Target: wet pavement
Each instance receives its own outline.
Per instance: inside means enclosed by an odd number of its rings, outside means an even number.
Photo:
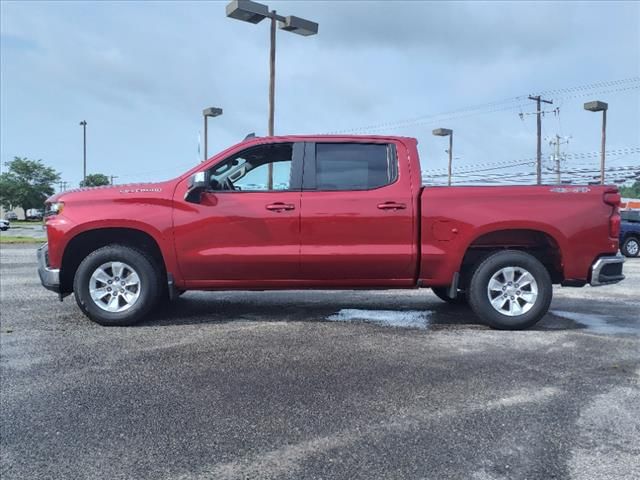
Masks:
[[[0,302],[1,308],[0,475],[3,479],[72,478],[208,479],[229,478],[461,478],[468,479],[571,478],[575,479],[640,478],[640,258],[625,263],[626,281],[616,286],[578,289],[555,288],[551,312],[533,329],[522,332],[496,332],[479,323],[467,308],[446,305],[428,291],[268,292],[189,292],[141,325],[128,328],[103,328],[85,319],[70,296],[62,302],[38,285],[34,246],[1,246],[0,251]]]

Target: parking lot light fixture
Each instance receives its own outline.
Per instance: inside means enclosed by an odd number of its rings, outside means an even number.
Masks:
[[[226,7],[226,15],[227,17],[255,24],[260,22],[269,16],[268,6],[249,0],[233,0]]]
[[[602,112],[602,122],[601,145],[601,163],[600,168],[601,172],[600,179],[600,183],[604,185],[605,179],[605,162],[606,126],[608,105],[606,102],[598,101],[591,101],[584,104],[584,109],[588,111],[595,112]]]
[[[310,36],[314,35],[318,33],[318,24],[314,22],[298,17],[294,16],[288,16],[284,18],[284,21],[279,22],[279,28],[282,30],[287,31],[298,34],[304,36]]]
[[[449,156],[448,161],[448,185],[451,186],[452,182],[452,162],[453,156],[452,152],[453,144],[453,130],[444,128],[437,128],[432,131],[433,135],[438,136],[449,136],[449,147],[448,152]]]
[[[214,118],[223,114],[222,108],[213,107],[209,107],[204,109],[203,108],[204,131],[204,146],[203,161],[206,161],[208,158],[208,117]]]

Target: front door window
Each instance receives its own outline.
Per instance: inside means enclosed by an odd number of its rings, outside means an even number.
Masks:
[[[281,144],[261,145],[249,148],[212,168],[210,172],[210,186],[212,191],[247,191],[251,192],[282,191],[290,190],[291,182],[293,146],[290,142]]]

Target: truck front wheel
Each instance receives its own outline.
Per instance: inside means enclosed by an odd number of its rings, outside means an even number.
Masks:
[[[505,250],[490,255],[476,268],[471,279],[468,298],[470,306],[476,314],[492,328],[508,330],[519,330],[533,326],[547,313],[552,297],[552,284],[550,276],[545,267],[532,255],[517,250]]]
[[[74,293],[78,307],[92,320],[104,326],[119,326],[132,325],[143,319],[156,305],[160,292],[160,275],[153,263],[145,254],[135,249],[121,245],[109,245],[96,250],[87,256],[78,267],[74,279]]]

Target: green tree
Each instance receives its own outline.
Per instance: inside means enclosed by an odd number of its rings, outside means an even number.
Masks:
[[[55,192],[53,184],[60,180],[60,174],[50,167],[45,166],[41,160],[30,160],[25,157],[15,157],[12,161],[6,162],[7,171],[0,175],[0,202],[4,208],[9,209],[20,207],[25,211],[34,208],[42,208],[47,197]]]
[[[640,181],[636,181],[630,186],[624,186],[619,189],[620,193],[622,197],[631,198],[635,198],[640,199]]]
[[[98,186],[109,185],[110,181],[109,177],[103,174],[99,173],[92,174],[87,174],[86,179],[80,182],[80,187],[94,187]]]

